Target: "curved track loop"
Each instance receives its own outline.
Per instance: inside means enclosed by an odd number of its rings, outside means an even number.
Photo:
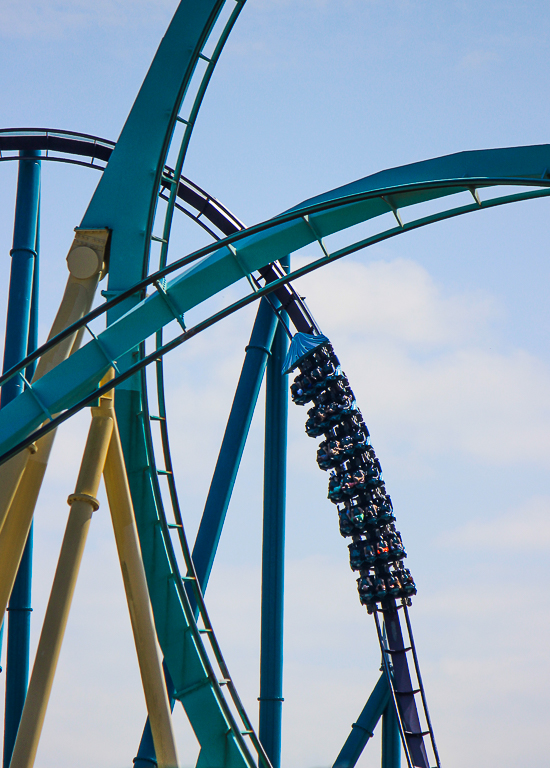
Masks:
[[[103,172],[117,144],[108,140],[90,135],[46,128],[15,128],[0,130],[0,162],[19,161],[19,152],[23,150],[39,150],[45,152],[40,161],[57,162],[78,165]],[[177,188],[177,197],[174,207],[196,222],[212,237],[216,240],[245,228],[243,224],[221,203],[187,178],[181,174]],[[159,197],[168,201],[168,192],[174,185],[166,179],[174,177],[174,170],[165,165],[159,189]]]
[[[121,303],[130,295],[142,294],[147,286],[154,285],[155,291],[117,321],[88,343],[0,413],[0,450],[4,455],[21,439],[31,439],[31,433],[42,421],[46,412],[54,413],[77,406],[81,399],[93,397],[99,380],[109,365],[105,352],[115,361],[191,308],[269,263],[275,257],[285,255],[338,230],[388,212],[390,199],[399,215],[399,208],[466,191],[472,191],[491,186],[526,186],[545,187],[459,207],[418,219],[352,244],[332,253],[325,250],[323,257],[263,287],[208,318],[164,346],[160,352],[168,351],[231,312],[303,274],[368,245],[431,222],[506,203],[549,195],[550,180],[542,177],[550,160],[550,147],[545,146],[462,154],[454,157],[500,153],[506,174],[506,156],[535,154],[536,163],[527,163],[522,175],[490,177],[479,174],[475,177],[434,180],[357,193],[346,197],[323,200],[287,213],[201,249],[148,277],[93,312],[89,317],[95,317]],[[159,279],[194,262],[199,262],[166,285],[160,283]],[[115,378],[115,386],[127,378],[131,370],[140,370],[144,361],[139,361]],[[0,380],[0,385],[30,362],[31,356]],[[362,181],[368,188],[370,177]],[[46,344],[36,354],[43,354]]]
[[[0,417],[0,445],[3,451],[12,446],[15,423],[15,440],[26,435],[44,419],[44,413],[70,408],[71,412],[96,392],[96,383],[109,365],[105,353],[115,360],[169,323],[174,317],[269,262],[317,240],[323,250],[323,259],[275,283],[282,283],[377,240],[370,238],[329,255],[322,237],[392,210],[401,226],[381,233],[379,239],[443,218],[510,201],[548,194],[548,190],[531,191],[481,203],[476,196],[476,203],[402,225],[399,219],[399,208],[465,191],[477,195],[477,189],[493,185],[550,186],[544,177],[550,153],[548,146],[461,154],[385,173],[395,185],[389,188],[376,188],[380,174],[316,199],[273,220],[200,251],[128,290],[138,294],[149,283],[155,284],[157,293],[137,303],[135,307],[82,349],[7,407]],[[131,426],[125,437],[127,454],[132,460],[130,475],[133,497],[142,501],[137,513],[159,637],[169,669],[204,750],[206,744],[214,745],[215,758],[202,751],[199,763],[211,765],[250,764],[209,670],[199,633],[195,632],[182,582],[174,571],[166,547],[169,536],[157,509],[155,487],[143,419],[148,418],[143,389],[140,385],[118,390],[117,409],[121,423]],[[158,278],[204,256],[208,257],[161,289]],[[115,380],[115,385],[175,345],[172,341],[148,359],[142,359]],[[453,177],[440,177],[450,168],[457,172],[465,158],[473,161],[474,176],[464,180],[464,172]],[[235,308],[274,288],[271,284],[236,303]],[[219,712],[218,740],[212,739],[212,711]],[[227,725],[231,733],[229,752],[234,756],[227,760]],[[118,301],[108,302],[104,309],[123,303],[124,295]],[[413,173],[421,176],[421,182],[409,183]],[[182,655],[181,638],[185,638],[186,653]],[[198,662],[194,670],[188,661],[191,657]],[[195,333],[183,333],[179,343]],[[188,679],[190,669],[196,678]]]
[[[162,361],[161,357],[156,364],[159,416],[148,419],[149,408],[145,375],[140,379],[143,398],[143,432],[147,465],[156,507],[157,520],[170,569],[170,577],[175,584],[183,609],[184,629],[174,620],[170,630],[183,645],[187,633],[191,633],[194,651],[181,654],[191,672],[190,657],[204,674],[174,693],[177,697],[185,698],[185,704],[200,742],[207,745],[202,758],[212,764],[227,764],[244,759],[249,765],[251,760],[243,735],[249,737],[262,765],[268,765],[268,761],[243,707],[214,634],[196,578],[178,502],[170,455],[164,400]],[[46,129],[7,129],[0,132],[0,161],[18,160],[18,151],[31,149],[45,151],[45,160],[76,164],[105,170],[97,161],[108,161],[115,147],[114,143],[93,136]],[[243,225],[221,204],[182,175],[177,185],[167,183],[168,178],[174,178],[174,170],[165,166],[158,197],[168,200],[166,192],[176,188],[177,200],[173,206],[198,223],[215,239],[243,229]],[[308,331],[314,326],[304,305],[291,289],[281,285],[277,292],[285,306],[292,302],[297,325]],[[156,421],[160,426],[165,469],[157,470],[151,432],[151,421]],[[159,474],[165,475],[168,480],[174,523],[168,524],[158,480]],[[186,568],[186,576],[181,577],[170,537],[170,528],[176,528]],[[208,639],[217,673],[212,666],[201,640],[201,634]],[[150,537],[143,525],[139,525],[142,548],[146,552]],[[191,596],[202,628],[198,627],[189,610],[187,595]],[[217,722],[224,738],[218,738],[217,754],[213,754],[212,744]],[[232,702],[236,720],[221,693],[220,678]],[[282,274],[276,265],[269,265],[264,271],[267,278]],[[226,745],[228,731],[239,750],[231,759],[231,748]],[[143,499],[133,498],[139,521],[144,518],[139,513]],[[197,716],[204,711],[209,712],[207,727],[201,725],[206,718]],[[215,702],[205,703],[205,693],[213,695]],[[187,587],[187,593],[182,590],[184,581]]]

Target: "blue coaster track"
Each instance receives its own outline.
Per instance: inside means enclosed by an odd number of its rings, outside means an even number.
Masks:
[[[181,0],[116,144],[93,136],[46,129],[0,130],[0,161],[20,161],[30,152],[44,161],[73,162],[103,172],[77,233],[107,237],[108,285],[105,302],[67,325],[34,351],[31,342],[6,365],[0,384],[21,390],[0,412],[0,469],[8,474],[26,450],[53,433],[58,425],[114,388],[115,406],[158,640],[163,653],[170,697],[181,701],[201,746],[198,768],[280,765],[280,700],[276,680],[262,700],[269,701],[271,725],[256,735],[235,688],[210,621],[203,598],[262,378],[269,365],[268,449],[283,478],[284,427],[272,414],[285,412],[284,373],[297,365],[302,375],[291,391],[299,403],[315,369],[326,364],[310,394],[315,405],[306,429],[311,436],[326,435],[318,456],[321,469],[336,468],[328,496],[338,504],[342,535],[351,536],[350,565],[359,572],[359,599],[374,616],[385,676],[374,690],[334,765],[353,767],[379,718],[384,717],[385,768],[397,768],[400,760],[399,737],[409,767],[428,768],[427,735],[437,768],[440,764],[407,609],[416,586],[401,562],[406,552],[393,525],[393,509],[384,489],[378,460],[368,442],[368,431],[353,404],[354,397],[330,344],[291,285],[293,280],[370,245],[443,219],[549,195],[550,145],[464,152],[383,171],[313,198],[265,222],[246,228],[221,204],[182,175],[187,149],[204,94],[226,41],[245,3],[240,0]],[[255,300],[260,304],[195,547],[191,552],[180,510],[169,443],[162,368],[163,355]],[[211,245],[169,262],[170,234],[176,209],[193,219],[215,239]],[[184,314],[237,282],[248,287],[245,295],[187,329]],[[331,252],[328,237],[390,212],[397,224]],[[34,363],[73,339],[81,340],[87,330],[92,337],[35,381],[26,375]],[[444,202],[466,191],[474,202],[414,218],[414,206],[436,200]],[[320,257],[292,271],[287,257],[312,242],[319,245]],[[291,357],[299,344],[306,344],[306,353],[295,355],[282,374],[267,358],[283,362],[287,335],[293,336]],[[280,631],[281,616],[273,614],[266,623],[264,651]],[[0,531],[0,560],[4,554],[4,520],[19,523],[8,499]],[[145,369],[152,363],[156,369],[156,405],[148,389]],[[151,430],[160,429],[163,460],[158,467]],[[165,343],[162,330],[175,321],[182,332]],[[170,531],[175,530],[186,568],[180,570]],[[166,511],[160,486],[162,476],[167,480],[171,509]],[[144,747],[136,761],[155,762],[155,755]],[[280,648],[268,674],[281,675]],[[95,334],[89,324],[105,317],[106,328]],[[151,247],[158,248],[158,262],[150,272]],[[268,514],[280,515],[285,503],[282,497]],[[146,354],[145,341],[152,338],[156,349]],[[166,164],[170,150],[176,158],[173,169]],[[116,373],[110,381],[103,379],[112,368]],[[500,194],[502,187],[522,190]]]

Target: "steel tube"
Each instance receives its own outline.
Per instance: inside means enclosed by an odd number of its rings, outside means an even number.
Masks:
[[[34,328],[31,328],[31,307],[37,301],[33,289],[37,249],[40,188],[40,151],[22,150],[20,154],[15,214],[9,290],[3,368],[4,373],[22,360],[36,348],[36,308],[34,314]],[[32,569],[32,531],[25,536],[26,544],[11,595],[7,638],[6,693],[3,761],[5,767],[9,765],[25,699],[28,681],[29,659]],[[15,377],[2,386],[0,407],[4,407],[23,391],[23,382],[20,377]]]
[[[281,373],[289,345],[288,337],[283,326],[279,322],[272,345],[272,354],[267,363],[264,480],[264,510],[263,525],[260,674],[259,738],[274,768],[280,768],[281,754],[282,717],[284,586],[284,557],[285,535],[287,427],[288,405],[288,376]],[[282,266],[288,271],[289,259]]]
[[[373,690],[356,722],[352,726],[352,730],[341,750],[332,768],[353,768],[359,759],[367,743],[372,736],[378,722],[387,708],[391,698],[386,676],[382,674]]]
[[[93,416],[74,493],[68,500],[71,507],[36,655],[34,666],[9,768],[33,768],[60,653],[92,515],[99,505],[96,497],[113,429],[113,420],[105,404],[110,398],[101,398],[99,407],[91,409]]]
[[[194,546],[192,555],[199,584],[203,593],[206,589],[213,564],[254,411],[257,401],[277,324],[277,318],[268,299],[263,299],[260,303],[243,364],[221,446]],[[155,760],[149,721],[147,720],[134,764],[138,768],[145,768]],[[197,615],[198,611],[192,590],[188,589],[189,600]]]
[[[156,634],[130,492],[116,419],[113,411],[114,429],[104,471],[105,483],[128,605],[155,751],[159,768],[177,768],[178,764],[176,745],[172,727],[170,707],[162,667],[161,653]]]
[[[401,768],[401,739],[397,717],[395,710],[392,703],[389,701],[382,716],[382,753],[381,764],[382,768]]]
[[[206,589],[236,478],[262,382],[277,325],[277,317],[267,299],[261,299],[243,364],[205,506],[192,554],[199,583],[204,594]]]

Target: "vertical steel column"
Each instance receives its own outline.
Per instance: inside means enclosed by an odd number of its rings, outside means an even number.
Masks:
[[[278,321],[270,302],[264,298],[260,303],[248,345],[245,349],[245,357],[219,453],[192,554],[198,580],[202,591],[206,590],[243,452],[260,390]],[[133,761],[135,768],[147,768],[157,764],[149,721],[147,720],[137,754]],[[198,614],[192,590],[188,589],[188,595],[192,606]],[[173,684],[168,690],[173,690]]]
[[[38,239],[38,216],[40,192],[40,151],[21,151],[20,156],[14,226],[14,230],[8,304],[3,367],[4,372],[15,365],[26,356],[30,342],[36,341],[36,328],[30,327],[37,322],[37,297],[38,283],[33,288]],[[29,534],[8,607],[10,614],[8,626],[4,752],[4,768],[9,765],[25,699],[28,681],[31,597],[32,559],[32,529]],[[24,385],[19,377],[15,377],[2,387],[0,408],[4,406],[22,392]]]
[[[382,716],[382,749],[381,768],[400,768],[401,764],[401,739],[397,717],[392,700],[387,705]]]
[[[370,738],[372,738],[375,727],[382,716],[392,704],[390,696],[390,692],[385,674],[382,674],[373,690],[356,722],[352,724],[352,729],[332,768],[354,768]],[[398,739],[401,736],[398,730]]]
[[[264,298],[260,303],[243,364],[219,454],[192,554],[196,572],[202,591],[206,589],[246,441],[278,322],[277,317],[270,303]]]
[[[279,322],[272,346],[272,355],[267,364],[266,387],[265,455],[264,474],[264,503],[262,563],[261,635],[259,718],[259,738],[274,768],[280,768],[281,754],[283,653],[284,576],[285,512],[286,506],[286,471],[288,392],[287,375],[283,375],[282,371],[289,344],[284,327]],[[288,273],[290,266],[290,259],[281,264]]]

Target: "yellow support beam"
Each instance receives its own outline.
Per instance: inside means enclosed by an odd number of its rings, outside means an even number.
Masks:
[[[31,448],[32,452],[26,451],[14,458],[18,459],[25,453],[26,466],[24,470],[23,478],[12,501],[10,511],[5,523],[0,532],[0,625],[3,619],[13,587],[31,524],[35,508],[54,438],[54,432],[46,435]]]
[[[138,659],[156,755],[158,768],[177,768],[178,760],[170,709],[162,667],[161,653],[156,634],[131,497],[117,424],[114,416],[114,429],[104,471],[104,477],[131,620]]]
[[[80,319],[90,311],[99,281],[105,273],[105,263],[109,234],[108,229],[98,230],[78,230],[67,257],[69,276],[63,297],[48,338],[51,339],[67,327]],[[19,486],[27,484],[27,478],[21,483],[29,457],[28,451],[23,451],[0,467],[0,532],[3,527]],[[78,348],[82,338],[83,330],[62,341],[40,359],[33,381],[36,381],[64,360]]]
[[[92,408],[92,420],[75,490],[68,500],[71,507],[41,634],[21,720],[9,768],[32,768],[35,760],[74,592],[92,515],[99,505],[96,497],[113,430],[112,410],[109,406],[111,394],[100,399],[99,407]],[[6,526],[14,516],[10,513]]]
[[[28,450],[23,451],[0,467],[0,626],[3,620],[25,545],[56,432],[51,431]],[[77,231],[67,258],[70,273],[62,301],[48,337],[53,337],[90,311],[98,283],[105,271],[104,265],[109,234],[108,230]],[[37,380],[75,351],[80,344],[82,336],[80,332],[67,338],[40,359],[33,381]]]

